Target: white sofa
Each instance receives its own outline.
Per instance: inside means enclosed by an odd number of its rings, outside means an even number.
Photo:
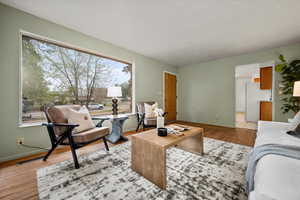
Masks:
[[[282,156],[276,155],[266,155],[259,160],[256,167],[256,172],[254,178],[254,191],[251,192],[249,196],[249,200],[300,200],[300,160],[290,158]],[[259,121],[258,126],[257,137],[255,143],[255,147],[264,144],[276,144],[293,145],[300,146],[300,139],[294,137],[285,133],[290,129],[290,123],[275,122]]]

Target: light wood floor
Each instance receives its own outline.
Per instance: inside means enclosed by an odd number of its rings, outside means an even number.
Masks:
[[[250,129],[257,130],[257,122],[247,122],[246,120],[246,116],[245,112],[236,112],[235,118],[236,120],[236,124],[235,122],[236,127],[241,128],[245,128]]]
[[[19,199],[17,200],[28,199],[38,199],[37,187],[36,172],[37,169],[57,163],[68,159],[72,159],[71,154],[66,147],[59,150],[53,153],[49,158],[47,162],[43,162],[42,160],[38,160],[30,162],[20,165],[16,165],[17,162],[28,159],[43,155],[43,154],[31,156],[25,158],[12,161],[4,163],[0,163],[0,199],[12,200]],[[249,146],[253,146],[255,139],[256,135],[254,130],[235,128],[229,128],[196,123],[178,122],[178,123],[190,125],[197,126],[204,128],[204,136],[225,141]],[[104,144],[101,142],[97,142],[82,148],[77,151],[78,155],[87,153],[95,151],[100,149],[104,149]],[[130,136],[137,133],[133,132],[129,132],[124,135]]]

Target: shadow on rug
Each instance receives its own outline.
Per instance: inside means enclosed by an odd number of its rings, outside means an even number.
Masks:
[[[81,168],[76,170],[71,159],[51,166],[39,169],[37,173],[39,197],[41,200],[48,199],[104,199],[115,200],[120,199],[124,200],[145,199],[203,199],[214,200],[219,199],[242,200],[246,200],[247,198],[244,188],[245,178],[244,178],[247,161],[247,156],[251,149],[250,147],[235,144],[207,138],[204,138],[204,156],[194,154],[175,148],[168,149],[167,154],[167,190],[162,190],[138,174],[131,170],[130,165],[131,159],[130,142],[125,143],[111,148],[109,153],[102,150],[85,155],[78,156]]]

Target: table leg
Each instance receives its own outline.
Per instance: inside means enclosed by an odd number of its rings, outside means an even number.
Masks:
[[[162,148],[152,143],[152,144],[144,140],[137,138],[133,137],[132,139],[131,152],[131,165],[132,169],[150,181],[155,184],[162,189],[166,189],[166,153],[165,149]]]
[[[194,136],[190,137],[189,137],[185,139],[176,145],[176,147],[177,147],[184,150],[189,152],[198,154],[203,155],[203,134],[201,133]]]
[[[120,136],[120,140],[127,141],[128,141],[128,138],[122,135]]]
[[[123,125],[125,121],[126,120],[120,119],[113,119],[112,122],[112,128],[111,132],[106,138],[109,142],[114,143],[115,143],[119,140],[121,139],[125,139],[126,140],[124,136],[122,136],[123,132]]]
[[[99,120],[99,121],[96,125],[96,127],[102,127],[103,126],[103,122],[107,119],[103,119]]]

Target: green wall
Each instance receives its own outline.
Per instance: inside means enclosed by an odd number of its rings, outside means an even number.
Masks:
[[[45,128],[36,126],[34,127],[18,127],[19,99],[19,51],[20,47],[19,38],[19,31],[22,30],[70,44],[76,46],[98,52],[103,55],[109,56],[134,63],[136,67],[135,72],[136,94],[136,101],[151,100],[157,100],[162,107],[163,99],[162,100],[163,85],[163,71],[169,71],[178,74],[178,118],[185,121],[198,122],[234,127],[235,97],[234,71],[235,66],[254,63],[262,63],[268,61],[276,61],[279,54],[283,54],[289,59],[300,58],[300,44],[299,44],[232,57],[217,60],[178,68],[164,64],[144,56],[96,39],[75,31],[39,18],[7,6],[0,4],[0,99],[0,112],[1,116],[0,125],[0,162],[13,159],[37,152],[37,150],[21,147],[16,144],[16,137],[25,137],[25,144],[45,147],[49,147],[50,143]],[[281,114],[280,107],[281,103],[279,99],[278,94],[274,98],[276,108],[275,111],[275,121],[285,121],[290,116]],[[125,125],[125,130],[133,130],[136,125],[136,119],[132,115]],[[278,93],[278,81],[280,77],[276,73],[275,77],[276,87],[275,95]],[[104,124],[109,126],[109,123]]]
[[[0,84],[0,103],[0,110],[1,114],[0,127],[0,162],[13,159],[37,152],[36,150],[21,147],[16,144],[16,137],[25,137],[25,144],[45,147],[49,147],[50,143],[45,128],[41,127],[18,127],[18,115],[19,111],[18,107],[19,89],[19,51],[20,47],[19,40],[19,31],[22,30],[43,36],[97,52],[104,55],[135,63],[136,101],[151,100],[157,100],[161,106],[162,103],[163,71],[177,72],[177,68],[172,66],[167,65],[125,49],[118,47],[106,42],[98,40],[70,29],[64,27],[39,18],[7,6],[0,4]],[[125,124],[125,130],[133,130],[136,126],[136,120],[133,115]]]
[[[243,55],[232,57],[228,57],[223,59],[181,67],[178,69],[179,79],[179,119],[186,121],[197,122],[233,127],[235,126],[235,66],[256,63],[264,63],[268,61],[277,61],[278,55],[281,54],[285,55],[287,59],[300,58],[300,44],[267,50]],[[274,98],[275,104],[275,121],[287,121],[287,118],[292,115],[282,115],[280,108],[282,102],[280,102],[278,94],[278,84],[280,77],[277,72],[275,75],[275,94]]]

